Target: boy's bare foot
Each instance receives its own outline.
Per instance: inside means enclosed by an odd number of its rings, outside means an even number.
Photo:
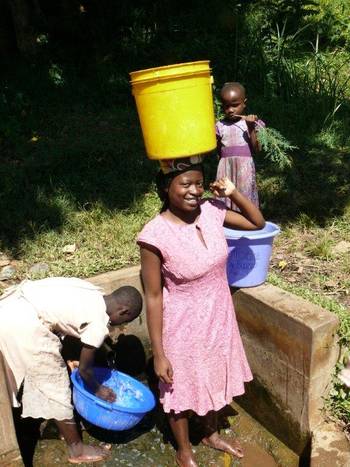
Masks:
[[[187,451],[182,451],[178,450],[175,457],[176,463],[179,467],[198,467],[198,465],[195,460],[193,456],[193,454],[191,450]]]
[[[91,463],[101,461],[105,459],[109,454],[110,447],[106,446],[107,447],[101,447],[86,445],[82,443],[74,443],[68,446],[69,452],[69,456],[68,461],[73,464],[87,463]]]
[[[229,442],[221,438],[217,432],[216,432],[211,435],[202,439],[202,443],[207,446],[227,453],[238,458],[243,458],[244,456],[243,450],[238,440],[236,440]]]

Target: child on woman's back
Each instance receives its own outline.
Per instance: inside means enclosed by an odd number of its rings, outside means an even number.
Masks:
[[[232,181],[241,193],[242,193],[258,207],[259,205],[255,174],[255,165],[252,157],[252,153],[257,153],[260,149],[257,137],[257,131],[260,126],[265,126],[263,122],[255,115],[243,115],[246,105],[246,96],[245,89],[239,82],[228,82],[222,88],[220,94],[224,114],[224,118],[216,122],[216,132],[218,144],[218,153],[220,158],[217,171],[217,180],[226,176]],[[233,204],[227,198],[222,200],[227,204],[229,208],[239,211],[239,208]]]

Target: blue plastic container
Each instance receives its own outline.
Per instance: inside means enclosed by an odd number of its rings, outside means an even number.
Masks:
[[[123,405],[118,403],[118,400],[112,403],[103,400],[95,396],[86,385],[79,373],[77,369],[72,372],[71,378],[73,385],[73,403],[78,413],[86,420],[95,425],[108,430],[120,431],[130,429],[140,422],[146,413],[153,409],[155,405],[155,399],[153,393],[144,385],[137,380],[121,372],[104,368],[95,367],[93,371],[98,382],[113,389],[116,383],[115,376],[116,374],[118,383],[126,384],[138,393],[138,398],[128,398]]]
[[[228,246],[229,254],[227,264],[227,275],[230,286],[239,287],[252,287],[262,284],[266,279],[268,271],[274,237],[280,232],[280,228],[272,222],[267,222],[263,229],[252,231],[246,231],[224,228],[224,230]]]

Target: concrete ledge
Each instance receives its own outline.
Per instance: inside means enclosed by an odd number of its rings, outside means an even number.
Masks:
[[[110,293],[117,288],[126,285],[132,286],[139,290],[142,295],[144,295],[142,285],[140,271],[140,266],[133,266],[135,267],[125,268],[121,270],[111,272],[98,275],[88,279],[92,283],[102,288],[105,293]],[[144,303],[142,312],[139,318],[131,323],[122,326],[121,329],[124,334],[130,334],[134,335],[140,339],[145,349],[147,356],[150,356],[150,345],[146,321],[145,305]],[[111,332],[112,339],[117,337],[121,331],[120,329]]]
[[[246,394],[237,400],[254,418],[301,456],[309,457],[311,434],[323,420],[322,413],[323,404],[331,383],[331,374],[338,358],[338,352],[336,332],[338,325],[338,319],[335,315],[299,297],[268,284],[257,287],[233,292],[236,313],[248,358],[255,377],[253,382],[246,385]],[[102,287],[107,293],[120,286],[128,284],[134,286],[143,294],[140,276],[140,268],[137,266],[119,271],[103,274],[90,279],[93,283]],[[149,354],[149,341],[144,310],[139,321],[126,325],[124,333],[139,336]]]
[[[268,284],[257,287],[232,292],[238,321],[246,352],[255,378],[253,383],[248,385],[246,394],[237,400],[249,413],[296,452],[301,456],[308,447],[311,434],[323,420],[321,411],[331,383],[331,375],[338,357],[338,352],[336,332],[338,325],[338,319],[335,315],[301,298]]]
[[[237,317],[248,358],[255,377],[254,381],[246,385],[247,393],[236,400],[254,418],[299,455],[305,454],[309,466],[311,448],[309,452],[312,431],[314,435],[312,454],[312,467],[320,467],[327,464],[318,463],[322,449],[328,451],[322,444],[327,437],[321,429],[323,400],[330,386],[331,374],[338,357],[336,330],[339,322],[335,315],[294,295],[273,286],[267,284],[251,289],[242,289],[232,293]],[[22,466],[13,424],[10,404],[2,375],[4,371],[2,359],[0,357],[0,466]],[[93,284],[100,286],[106,294],[123,285],[133,285],[143,294],[140,276],[140,268],[138,266],[95,276],[89,279]],[[137,336],[144,345],[146,352],[150,355],[149,341],[144,309],[139,319],[125,326],[122,332]],[[333,465],[350,465],[350,463],[337,464],[334,460]],[[342,459],[338,451],[338,459]]]

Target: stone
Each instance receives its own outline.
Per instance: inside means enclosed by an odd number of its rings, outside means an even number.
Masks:
[[[9,265],[2,267],[0,274],[0,281],[4,281],[9,279],[14,278],[14,277],[16,273],[16,268],[13,266]]]
[[[48,272],[49,270],[50,269],[48,264],[46,263],[37,263],[30,267],[29,272],[31,274],[43,274]]]
[[[3,254],[0,253],[0,267],[2,267],[6,266],[10,264],[11,260],[7,255]]]
[[[339,242],[332,248],[332,254],[337,255],[345,254],[346,253],[350,252],[350,242],[348,242],[343,240]]]
[[[71,254],[74,253],[76,250],[76,245],[75,243],[73,244],[68,244],[63,247],[62,250],[65,253]]]
[[[350,466],[350,445],[342,429],[333,422],[324,422],[313,432],[311,455],[311,467],[343,467]]]

